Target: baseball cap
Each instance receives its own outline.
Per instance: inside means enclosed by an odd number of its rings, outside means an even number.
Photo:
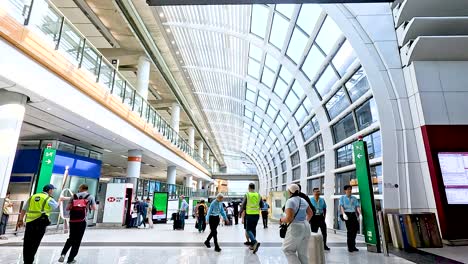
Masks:
[[[288,189],[291,193],[295,193],[295,192],[300,190],[298,185],[296,184],[291,184],[288,188]]]
[[[43,187],[43,192],[47,192],[52,189],[56,189],[54,185],[50,184],[48,184]]]

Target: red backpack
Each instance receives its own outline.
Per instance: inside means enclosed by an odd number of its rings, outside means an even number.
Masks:
[[[73,195],[73,199],[71,202],[70,214],[70,218],[69,222],[81,222],[86,220],[88,202],[90,202],[86,199],[88,198],[90,194],[87,194],[84,198],[80,196],[79,198],[76,194]]]

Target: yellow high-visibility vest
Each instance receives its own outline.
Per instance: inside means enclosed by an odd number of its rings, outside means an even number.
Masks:
[[[26,213],[26,223],[33,221],[37,219],[44,213],[45,213],[48,217],[52,209],[48,203],[49,199],[51,199],[49,195],[45,193],[39,193],[31,196],[29,200],[29,205],[28,209]]]
[[[248,192],[246,195],[247,199],[246,206],[246,214],[251,215],[256,215],[260,214],[260,205],[259,205],[261,197],[257,192]]]

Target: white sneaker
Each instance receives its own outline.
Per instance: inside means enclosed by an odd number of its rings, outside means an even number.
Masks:
[[[61,255],[58,261],[58,262],[63,263],[65,258],[65,255]]]
[[[74,264],[78,262],[76,260],[72,260],[72,261],[67,262],[67,264]]]

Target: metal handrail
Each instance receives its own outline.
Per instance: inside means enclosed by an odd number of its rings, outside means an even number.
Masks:
[[[211,167],[199,156],[197,151],[189,145],[189,143],[176,132],[170,125],[137,91],[131,84],[99,51],[96,47],[89,42],[86,38],[63,14],[55,5],[48,0],[32,0],[28,3],[24,3],[17,0],[8,0],[11,6],[18,10],[22,10],[22,16],[25,20],[21,22],[26,26],[37,26],[40,32],[44,35],[51,34],[54,28],[50,29],[46,19],[42,19],[40,25],[31,25],[31,14],[35,12],[35,6],[38,2],[47,3],[48,9],[54,15],[59,17],[60,21],[52,21],[52,23],[61,23],[57,31],[53,33],[52,41],[55,42],[55,48],[56,50],[65,52],[68,58],[72,57],[78,68],[85,70],[90,74],[96,76],[96,82],[102,85],[109,90],[112,95],[120,99],[122,103],[127,105],[132,111],[136,113],[154,128],[175,146],[193,158],[206,169],[211,172]],[[72,50],[63,50],[63,45],[68,33],[79,38],[78,46],[73,46],[76,42],[72,44]],[[83,62],[89,58],[91,52],[98,56],[94,64],[91,60],[92,66],[98,67],[92,72],[87,69]],[[107,83],[101,80],[109,76]],[[42,12],[44,17],[48,16],[47,12]],[[68,27],[69,31],[65,33],[65,27]],[[118,81],[122,82],[122,86],[119,87]],[[29,10],[26,15],[24,10]]]

